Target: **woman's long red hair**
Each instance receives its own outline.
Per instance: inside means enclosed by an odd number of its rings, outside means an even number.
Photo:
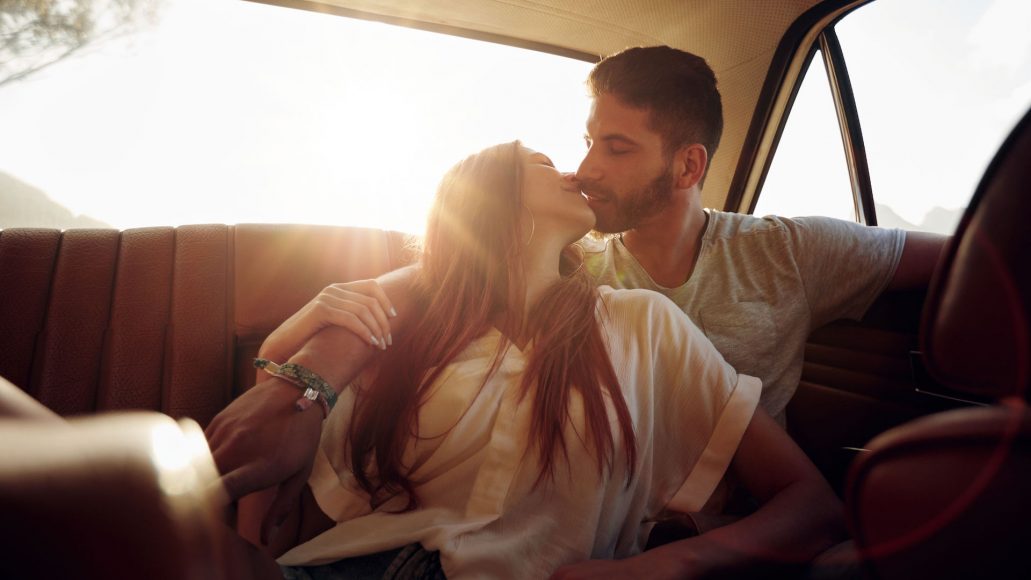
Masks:
[[[564,437],[572,391],[581,394],[586,425],[582,443],[596,456],[599,472],[611,467],[616,453],[606,402],[607,397],[617,417],[631,475],[636,464],[636,442],[632,422],[596,320],[597,290],[585,270],[575,267],[580,261],[571,247],[562,254],[563,268],[571,272],[547,290],[527,317],[522,310],[525,293],[521,256],[523,245],[521,229],[522,152],[519,142],[495,146],[469,157],[452,168],[442,180],[429,218],[419,272],[414,290],[418,312],[406,336],[387,352],[371,385],[359,392],[349,433],[352,469],[360,486],[369,493],[374,507],[401,493],[408,497],[407,510],[418,506],[418,498],[401,457],[411,437],[418,437],[418,413],[426,393],[450,362],[477,338],[495,325],[531,339],[533,345],[522,382],[523,393],[532,393],[534,408],[529,439],[537,442],[541,466],[538,483],[554,474],[557,452],[568,458],[568,444]],[[503,337],[491,368],[485,370],[484,383],[496,369],[510,341]]]

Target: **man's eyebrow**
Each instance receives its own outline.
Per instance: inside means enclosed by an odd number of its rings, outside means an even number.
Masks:
[[[586,140],[591,141],[599,141],[608,143],[617,142],[628,145],[637,145],[637,142],[624,134],[616,133],[602,135],[596,139],[592,139],[588,133],[584,135]]]

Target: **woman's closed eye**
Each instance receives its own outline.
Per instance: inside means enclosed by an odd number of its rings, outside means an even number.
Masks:
[[[530,162],[543,165],[550,167],[555,168],[554,163],[545,154],[535,152],[531,155]]]

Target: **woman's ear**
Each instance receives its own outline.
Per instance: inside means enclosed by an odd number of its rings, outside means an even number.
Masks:
[[[700,184],[706,172],[708,161],[708,155],[704,146],[697,143],[682,146],[676,153],[674,159],[676,170],[676,189],[689,189]]]

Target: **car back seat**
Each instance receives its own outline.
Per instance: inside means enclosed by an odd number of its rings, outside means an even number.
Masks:
[[[52,230],[36,229],[0,230],[0,374],[61,415],[79,415],[111,410],[136,409],[159,411],[176,418],[189,417],[203,425],[254,381],[250,360],[267,334],[329,283],[373,277],[411,262],[403,234],[366,228],[287,225],[194,225],[172,228]]]

